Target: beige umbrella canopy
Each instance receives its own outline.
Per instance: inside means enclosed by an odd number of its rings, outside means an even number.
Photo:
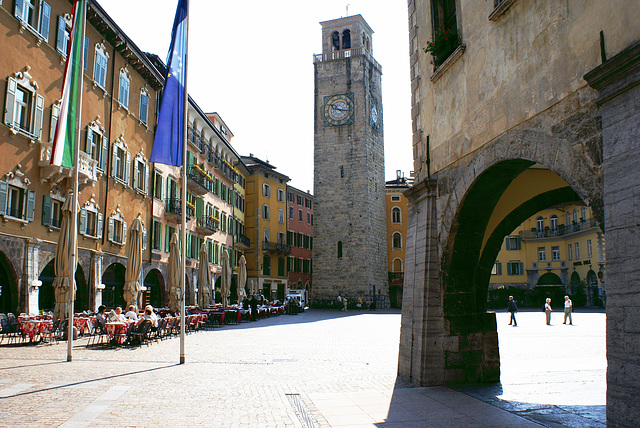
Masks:
[[[138,303],[139,298],[143,289],[139,279],[141,274],[142,260],[142,244],[143,224],[140,212],[137,217],[133,222],[129,230],[129,234],[127,248],[127,256],[128,264],[125,273],[125,282],[123,292],[123,296],[128,305],[134,305],[140,307]]]
[[[206,247],[206,243],[203,242],[200,248],[200,258],[198,272],[198,303],[201,308],[208,308],[211,303],[211,274]]]
[[[182,291],[180,287],[181,285],[181,258],[178,243],[178,236],[176,232],[171,236],[170,243],[170,251],[168,271],[169,293],[169,308],[172,312],[177,313],[181,310]]]
[[[73,293],[74,300],[76,290],[75,279],[70,283],[72,273],[71,222],[71,217],[72,211],[71,207],[73,199],[70,193],[62,207],[61,223],[54,267],[55,278],[53,283],[55,300],[54,315],[54,320],[63,320],[67,318],[68,312],[68,303],[70,299],[69,293]]]
[[[221,259],[221,266],[222,270],[221,277],[221,300],[224,307],[228,307],[228,298],[230,295],[230,282],[231,276],[228,251],[224,250],[223,249]]]
[[[242,302],[244,298],[247,294],[245,288],[247,278],[246,261],[245,256],[241,255],[238,263],[239,265],[238,274],[237,293],[237,297],[238,303]]]

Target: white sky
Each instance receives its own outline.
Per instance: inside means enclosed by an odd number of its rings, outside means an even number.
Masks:
[[[313,93],[313,53],[321,53],[321,22],[346,16],[346,4],[350,15],[361,14],[374,31],[372,43],[374,57],[382,65],[386,180],[395,179],[395,170],[401,170],[408,176],[412,167],[407,9],[406,2],[397,0],[224,0],[191,0],[189,41],[188,92],[203,111],[219,113],[234,135],[231,144],[239,155],[253,155],[268,161],[291,179],[289,184],[304,191],[313,191]],[[100,4],[140,49],[166,59],[177,0],[98,0]]]

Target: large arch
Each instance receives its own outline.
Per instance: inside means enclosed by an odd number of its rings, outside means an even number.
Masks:
[[[161,272],[157,269],[151,269],[144,278],[144,286],[147,288],[143,295],[143,305],[151,304],[154,307],[164,307],[168,301],[165,295],[165,283]]]
[[[602,225],[602,176],[597,153],[585,151],[573,142],[537,130],[516,130],[508,132],[448,167],[438,172],[437,177],[419,182],[405,193],[410,199],[407,248],[407,260],[415,259],[417,263],[407,263],[405,275],[399,370],[399,374],[423,385],[454,383],[494,382],[499,380],[500,368],[495,314],[487,313],[487,293],[492,267],[505,237],[520,224],[540,210],[559,204],[583,201],[591,208],[598,222]]]
[[[104,290],[102,290],[103,295],[102,298],[102,303],[109,308],[120,306],[125,307],[126,303],[123,296],[125,267],[121,263],[115,262],[107,267],[102,276],[102,282],[105,286]]]
[[[18,291],[16,271],[10,261],[3,252],[0,252],[0,313],[12,313],[16,314],[18,311],[18,300],[19,295]]]

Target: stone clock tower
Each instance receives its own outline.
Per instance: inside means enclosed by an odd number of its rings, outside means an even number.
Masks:
[[[384,162],[383,117],[381,94],[381,67],[373,57],[371,40],[373,32],[361,15],[322,22],[322,54],[314,55],[315,107],[314,138],[314,231],[313,254],[313,290],[311,299],[335,299],[339,292],[352,301],[361,298],[368,303],[375,292],[379,304],[388,302],[387,255]]]

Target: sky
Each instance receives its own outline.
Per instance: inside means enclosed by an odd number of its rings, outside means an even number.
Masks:
[[[204,112],[218,112],[234,135],[231,144],[238,154],[255,156],[268,162],[292,180],[288,183],[301,190],[313,192],[313,98],[314,92],[313,69],[313,54],[322,52],[320,22],[360,13],[373,30],[372,54],[382,67],[382,99],[384,112],[385,172],[386,180],[396,179],[396,170],[402,170],[407,177],[412,167],[407,9],[406,1],[390,0],[304,0],[191,0],[188,60],[188,93]],[[97,0],[117,24],[142,51],[154,53],[165,61],[169,47],[177,0]]]

